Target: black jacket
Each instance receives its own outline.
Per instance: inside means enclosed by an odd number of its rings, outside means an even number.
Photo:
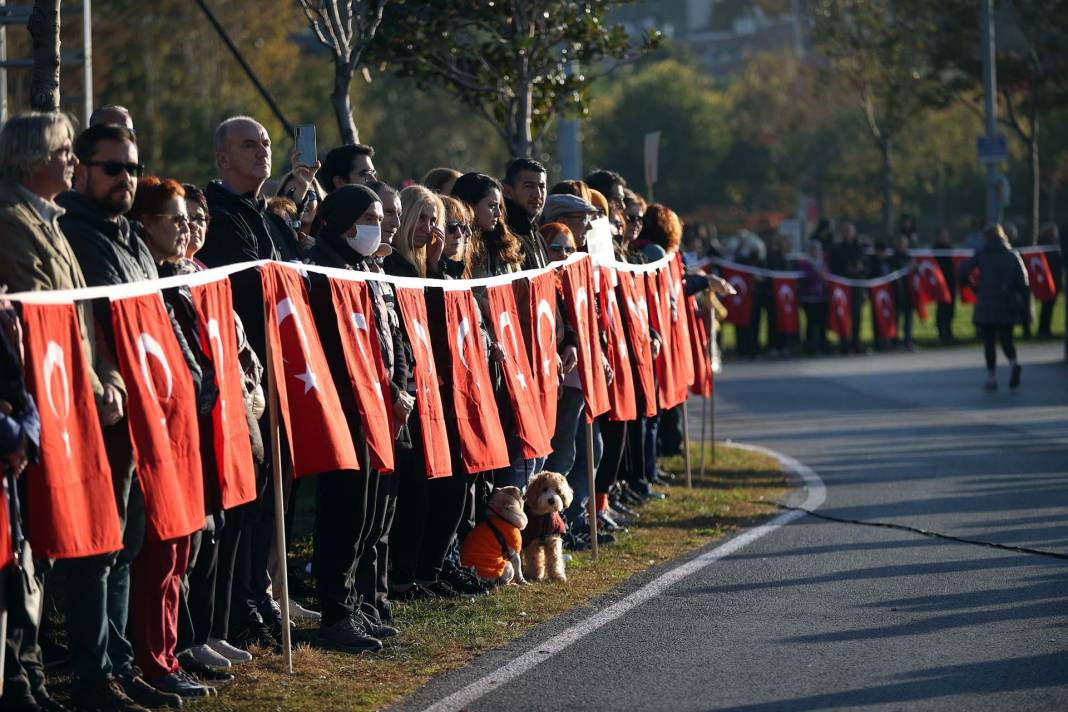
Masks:
[[[523,270],[545,267],[548,263],[546,252],[541,237],[532,221],[523,207],[506,196],[504,200],[508,227],[515,233],[522,243],[525,256]]]
[[[977,325],[992,325],[1007,326],[1029,322],[1031,318],[1031,300],[1026,269],[1019,254],[1014,250],[1000,243],[987,243],[959,266],[958,275],[961,284],[967,284],[973,269],[978,268],[980,272],[977,303],[973,313],[973,322]]]
[[[83,272],[88,286],[110,286],[159,278],[157,268],[147,247],[136,233],[135,225],[120,215],[117,221],[112,220],[88,197],[72,190],[58,196],[55,202],[67,212],[59,218],[60,226],[67,238]],[[169,305],[167,309],[175,335],[191,374],[194,386],[199,398],[201,394],[202,371]],[[114,335],[108,299],[94,300],[94,311],[97,324],[106,336],[110,348],[114,353]]]

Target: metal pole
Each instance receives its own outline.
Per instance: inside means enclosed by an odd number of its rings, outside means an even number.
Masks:
[[[269,419],[272,453],[271,463],[275,514],[275,540],[278,562],[280,593],[279,601],[282,619],[282,650],[284,666],[288,673],[293,674],[287,565],[284,516],[285,516],[281,461],[281,447],[278,417],[279,405],[276,377],[273,365],[273,350],[269,334],[266,342]],[[265,330],[269,329],[267,307],[265,302],[264,307],[264,322]]]
[[[590,531],[591,547],[592,558],[597,558],[599,553],[598,548],[598,528],[596,503],[593,437],[593,422],[586,422],[586,464],[589,495],[587,505]]]
[[[995,34],[993,12],[993,0],[982,0],[981,25],[981,52],[984,86],[985,137],[992,140],[997,135],[997,88],[995,54]],[[1001,208],[998,192],[999,172],[995,162],[986,162],[986,219],[988,225],[1000,222]]]
[[[575,119],[562,118],[559,125],[558,138],[558,149],[561,166],[561,180],[580,180],[582,176],[582,147],[579,121]],[[571,76],[579,71],[578,61],[571,61],[565,68],[566,75]]]
[[[83,14],[83,78],[84,84],[83,127],[88,127],[90,118],[94,107],[93,87],[92,42],[92,7],[91,0],[83,0],[82,10]]]
[[[0,123],[6,122],[8,114],[7,70],[5,66],[0,66]],[[7,48],[6,25],[0,25],[0,63],[7,61]],[[0,8],[7,6],[6,0],[0,0]]]

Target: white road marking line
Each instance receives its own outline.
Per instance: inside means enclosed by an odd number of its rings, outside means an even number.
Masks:
[[[804,512],[792,511],[778,516],[766,523],[748,531],[715,548],[669,570],[619,601],[521,655],[505,665],[449,695],[424,710],[428,712],[451,712],[464,709],[477,700],[501,686],[516,678],[639,605],[659,595],[684,578],[729,555],[781,527],[804,516]],[[762,447],[733,443],[730,446],[764,454],[779,461],[785,469],[804,482],[806,497],[801,507],[816,510],[826,500],[826,488],[819,476],[807,466],[790,457]]]

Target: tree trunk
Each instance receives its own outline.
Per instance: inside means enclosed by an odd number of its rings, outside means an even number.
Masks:
[[[60,103],[60,0],[36,0],[27,25],[31,38],[33,63],[30,88],[30,105],[33,110],[47,112],[58,111]]]
[[[892,137],[889,133],[885,133],[880,143],[880,149],[882,156],[883,218],[885,237],[889,240],[894,234],[894,207],[893,202],[895,183],[893,160],[893,148]]]
[[[1029,166],[1031,182],[1030,243],[1037,244],[1038,240],[1040,221],[1040,208],[1041,182],[1040,169],[1039,144],[1040,131],[1039,118],[1036,111],[1032,110],[1031,122],[1032,126],[1031,137],[1029,142]]]
[[[509,134],[509,148],[512,157],[530,157],[533,143],[531,126],[532,118],[532,87],[531,82],[521,77],[517,87],[518,93],[516,100],[512,106],[513,114],[510,121]]]
[[[338,62],[335,67],[334,89],[331,95],[331,102],[334,108],[342,144],[354,144],[359,142],[359,135],[352,114],[352,108],[349,96],[353,70]]]

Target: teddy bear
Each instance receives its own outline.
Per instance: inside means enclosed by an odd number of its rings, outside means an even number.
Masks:
[[[529,513],[529,525],[523,532],[523,570],[528,579],[539,581],[547,577],[552,580],[566,581],[565,564],[562,549],[562,537],[568,530],[561,513],[572,503],[573,492],[562,474],[543,470],[529,480],[525,497],[526,508]]]
[[[519,553],[522,547],[522,530],[527,526],[527,518],[523,510],[523,498],[519,488],[512,485],[495,489],[487,503],[486,520],[478,524],[465,538],[461,546],[460,555],[462,566],[474,568],[478,580],[491,585],[525,584]]]

